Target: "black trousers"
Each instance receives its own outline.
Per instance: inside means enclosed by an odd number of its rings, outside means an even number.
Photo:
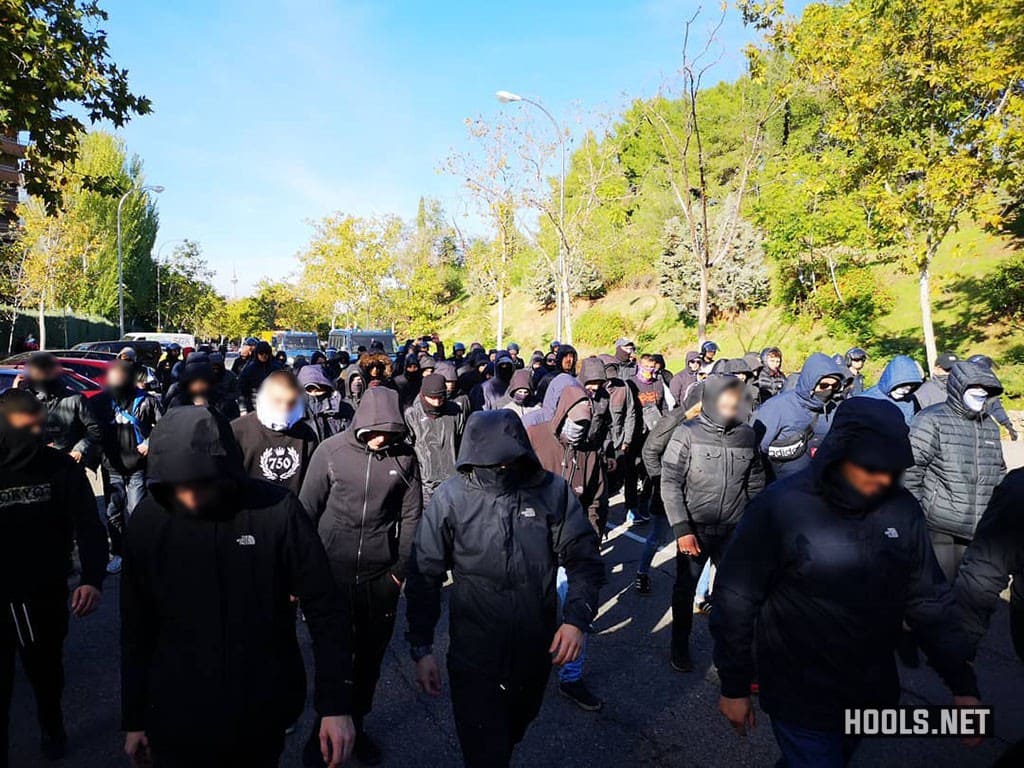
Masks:
[[[696,534],[701,552],[697,557],[691,557],[683,554],[676,548],[676,576],[672,596],[672,648],[679,651],[687,650],[693,622],[693,601],[703,568],[708,560],[717,566],[732,534],[731,530],[727,533],[711,533],[698,530]]]
[[[627,510],[641,510],[650,512],[649,507],[653,491],[653,483],[646,470],[641,457],[643,440],[638,439],[637,445],[630,447],[630,451],[623,455],[623,489],[625,505]]]
[[[153,768],[278,768],[283,747],[283,733],[271,743],[260,747],[254,745],[243,753],[221,754],[211,753],[185,754],[153,753]]]
[[[361,729],[363,719],[370,712],[384,656],[393,634],[400,588],[391,577],[390,572],[360,584],[343,586],[340,591],[347,602],[352,624],[353,668],[352,716],[357,727]],[[318,740],[321,720],[318,716],[314,722],[310,740]]]
[[[50,597],[22,603],[0,605],[0,703],[0,768],[8,766],[8,739],[10,708],[15,670],[15,655],[20,656],[22,667],[33,689],[36,701],[39,726],[44,733],[55,736],[63,731],[63,721],[61,701],[64,687],[63,646],[68,627],[67,593],[58,593]]]
[[[551,669],[549,665],[545,665],[518,684],[500,684],[450,662],[448,667],[455,724],[465,764],[469,768],[505,768],[509,765],[514,748],[522,739],[528,727],[536,717],[541,707]]]

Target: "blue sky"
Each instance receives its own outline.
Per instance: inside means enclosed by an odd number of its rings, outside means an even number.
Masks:
[[[633,97],[653,94],[678,68],[683,22],[699,4],[674,0],[421,1],[285,0],[103,0],[111,18],[106,26],[114,59],[129,70],[133,88],[154,100],[154,114],[135,120],[121,132],[129,150],[143,157],[148,182],[167,187],[159,199],[161,229],[157,244],[184,237],[198,240],[217,275],[216,286],[230,297],[232,270],[237,270],[239,296],[263,276],[282,277],[295,270],[294,256],[309,239],[309,220],[337,211],[366,216],[389,212],[412,218],[420,195],[439,197],[456,216],[467,208],[458,181],[437,172],[447,154],[465,142],[464,119],[523,107],[498,105],[493,91],[505,88],[539,100],[568,122],[582,111],[616,109]],[[731,10],[720,40],[726,52],[716,79],[732,79],[743,65],[739,51],[751,35]],[[704,3],[703,26],[717,18],[718,4]]]

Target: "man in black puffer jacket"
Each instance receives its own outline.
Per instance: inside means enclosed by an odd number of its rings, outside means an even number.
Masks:
[[[351,655],[345,606],[333,584],[323,548],[297,499],[286,488],[244,476],[241,453],[225,420],[209,407],[175,408],[160,421],[150,438],[149,471],[150,491],[128,523],[122,582],[122,700],[125,749],[135,764],[144,764],[151,751],[156,767],[209,768],[216,766],[277,766],[286,730],[304,711],[306,681],[296,634],[293,595],[300,599],[313,641],[316,674],[314,704],[323,721],[320,737],[330,743],[331,765],[341,764],[351,747],[355,731],[349,718]]]
[[[761,706],[769,715],[786,765],[843,766],[857,744],[843,735],[845,708],[889,708],[899,703],[900,689],[894,653],[902,622],[907,621],[935,669],[951,689],[958,705],[976,705],[978,694],[966,636],[958,620],[953,597],[934,556],[919,504],[899,483],[900,473],[914,461],[903,415],[891,402],[855,397],[838,407],[829,432],[807,468],[770,486],[748,506],[718,569],[710,628],[715,642],[714,659],[721,682],[720,709],[740,735],[755,724],[749,690],[757,672]]]
[[[951,580],[997,485],[1006,473],[998,426],[987,416],[990,402],[1002,392],[1002,386],[990,369],[968,362],[959,362],[952,365],[947,380],[947,401],[920,411],[911,422],[910,438],[914,453],[914,466],[907,470],[904,484],[922,505],[932,538],[932,544],[947,580]]]
[[[316,527],[325,546],[333,575],[351,612],[354,682],[352,710],[357,732],[355,754],[362,763],[375,766],[381,760],[380,750],[363,729],[363,720],[370,712],[383,658],[393,632],[397,606],[422,505],[419,469],[412,447],[405,440],[405,425],[399,407],[399,393],[383,385],[368,389],[361,399],[350,429],[321,443],[313,455],[299,496]],[[317,756],[315,727],[307,744],[306,758]]]
[[[677,541],[676,579],[673,591],[672,666],[679,671],[692,671],[689,648],[694,596],[704,565],[709,559],[717,565],[748,502],[765,488],[765,476],[754,429],[741,421],[745,384],[740,378],[729,375],[712,374],[704,382],[700,415],[681,424],[674,430],[662,457],[660,488],[667,520]]]
[[[448,665],[455,721],[466,765],[470,768],[505,766],[540,708],[551,667],[576,659],[598,606],[598,591],[605,578],[596,535],[571,487],[562,478],[541,469],[520,419],[513,412],[502,410],[474,413],[468,421],[458,460],[458,474],[439,486],[418,529],[408,585],[408,636],[420,686],[432,696],[441,694],[440,671],[432,649],[435,628],[441,614],[441,590],[449,569],[453,574]],[[568,590],[559,627],[556,573],[560,564],[568,571]]]
[[[409,439],[417,457],[422,485],[424,506],[428,503],[436,488],[455,472],[455,464],[465,424],[465,413],[459,405],[447,399],[446,383],[443,375],[435,373],[424,377],[418,396],[405,412],[404,417]]]

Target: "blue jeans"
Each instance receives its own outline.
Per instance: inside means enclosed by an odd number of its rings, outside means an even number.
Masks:
[[[111,541],[111,550],[113,555],[123,555],[122,539],[127,521],[146,494],[146,475],[142,469],[126,475],[115,472],[108,473],[108,498],[106,512],[108,533]]]
[[[782,755],[775,768],[846,768],[859,743],[858,739],[846,736],[840,731],[818,731],[784,723],[772,717],[771,724]]]
[[[665,544],[672,540],[673,534],[666,515],[653,515],[653,524],[646,539],[638,567],[638,573],[643,574],[649,573],[650,568],[657,551]]]
[[[559,670],[558,675],[560,683],[570,683],[582,679],[587,647],[587,634],[584,633],[583,643],[580,655],[576,661],[565,663]],[[560,602],[563,606],[567,595],[569,585],[566,571],[563,567],[559,567],[557,573],[556,586]]]

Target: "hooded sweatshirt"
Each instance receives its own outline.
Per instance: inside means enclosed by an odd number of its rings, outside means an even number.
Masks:
[[[542,467],[546,470],[558,475],[567,482],[582,504],[591,523],[599,535],[603,532],[606,515],[604,511],[607,505],[605,468],[601,442],[591,445],[587,444],[592,419],[584,425],[586,429],[579,441],[571,441],[564,432],[570,411],[577,404],[590,401],[587,391],[573,381],[561,387],[549,387],[545,401],[558,391],[552,420],[530,426],[527,430],[529,441]]]
[[[521,418],[540,407],[535,401],[533,393],[533,372],[528,369],[519,369],[513,375],[505,395],[500,402],[500,407],[514,412]]]
[[[579,356],[575,348],[567,344],[561,344],[556,353],[556,362],[553,370],[548,372],[539,379],[536,388],[536,397],[543,401],[547,388],[556,377],[566,373],[575,376],[576,372],[576,368],[579,363]],[[570,355],[576,361],[569,371],[563,370],[563,360]]]
[[[449,663],[501,684],[533,679],[551,669],[548,649],[558,624],[557,567],[562,564],[568,573],[568,592],[562,608],[562,621],[587,631],[595,615],[604,574],[596,534],[566,481],[541,469],[519,418],[507,410],[472,413],[467,424],[457,463],[458,473],[438,487],[419,525],[406,593],[408,612],[408,642],[413,646],[431,646],[441,611],[441,590],[450,569],[454,583],[451,593]]]
[[[270,344],[261,340],[256,346],[248,362],[242,370],[238,377],[238,403],[241,413],[251,412],[255,406],[255,397],[264,379],[272,372],[283,368],[282,363],[272,356]],[[266,363],[262,363],[258,358],[258,354],[265,354],[270,356]]]
[[[828,432],[836,401],[824,402],[814,397],[814,389],[823,378],[832,377],[844,382],[846,374],[829,356],[822,353],[813,353],[805,362],[794,388],[773,397],[759,408],[755,415],[753,424],[759,439],[760,450],[767,460],[766,466],[770,471],[769,480],[791,475],[807,466],[821,441]]]
[[[3,612],[6,632],[11,621],[11,611],[20,618],[27,610],[30,624],[35,601],[41,600],[49,604],[43,609],[52,616],[54,600],[63,608],[67,594],[68,575],[73,547],[77,541],[82,568],[81,584],[102,588],[108,556],[106,533],[97,514],[95,497],[82,467],[65,453],[44,444],[45,437],[33,435],[23,429],[11,429],[0,416],[0,608]],[[18,619],[18,626],[25,634],[29,628]]]
[[[831,430],[807,468],[770,486],[749,505],[720,564],[715,584],[715,605],[710,624],[722,696],[748,697],[756,669],[760,685],[760,704],[772,718],[802,728],[842,733],[845,707],[895,707],[901,696],[894,651],[904,619],[910,626],[932,665],[956,695],[978,695],[966,638],[955,613],[952,596],[933,553],[924,520],[915,499],[897,484],[880,498],[865,499],[848,486],[836,468],[841,461],[869,457],[873,466],[897,473],[912,462],[906,425],[898,409],[889,403],[857,397],[838,407]]]
[[[923,382],[921,371],[917,363],[911,358],[905,355],[897,355],[888,363],[876,385],[862,392],[859,396],[888,400],[898,407],[903,414],[908,425],[920,408],[914,396],[914,392]],[[901,397],[893,396],[897,391],[911,388]]]
[[[988,417],[986,410],[974,412],[964,404],[964,391],[972,387],[983,387],[993,399],[1003,391],[1000,382],[990,369],[968,362],[958,362],[953,365],[948,378],[946,402],[926,408],[915,417],[911,425],[910,438],[914,452],[914,466],[907,471],[904,482],[921,504],[930,529],[970,540],[990,500],[993,492],[1006,473],[998,426]]]
[[[348,714],[351,671],[350,620],[330,575],[323,547],[295,497],[283,487],[246,477],[230,426],[210,408],[196,407],[173,410],[157,425],[150,440],[149,493],[129,520],[121,585],[123,642],[122,651],[123,729],[146,732],[151,746],[158,753],[217,755],[250,748],[283,731],[302,714],[307,686],[295,630],[295,612],[290,596],[299,596],[313,641],[315,676],[314,707],[321,716]],[[225,501],[206,511],[189,512],[175,504],[171,491],[174,484],[215,481]]]
[[[363,395],[350,429],[321,443],[314,453],[300,493],[300,500],[317,528],[326,549],[335,581],[340,585],[360,584],[390,572],[401,581],[404,577],[415,531],[422,509],[422,502],[419,471],[413,448],[405,440],[405,424],[400,411],[398,393],[388,387],[373,387]],[[394,433],[391,442],[380,451],[371,450],[366,441],[369,433],[376,431]]]
[[[743,383],[733,376],[712,374],[704,383],[700,415],[683,423],[674,430],[662,457],[661,476],[661,492],[667,516],[676,538],[686,535],[708,533],[726,536],[738,523],[748,502],[763,490],[765,483],[764,470],[754,430],[747,424],[719,416],[717,403],[721,395],[729,389],[743,390]]]
[[[345,430],[351,422],[354,415],[354,408],[350,403],[346,402],[327,376],[321,365],[309,365],[302,368],[297,375],[298,382],[304,391],[305,403],[305,421],[313,430],[320,442]],[[307,392],[306,388],[312,385],[318,385],[326,394],[317,395]]]
[[[689,391],[698,381],[696,373],[690,371],[690,362],[696,360],[700,361],[700,351],[693,350],[686,353],[685,362],[683,369],[674,375],[670,384],[669,389],[678,407],[682,407]]]

